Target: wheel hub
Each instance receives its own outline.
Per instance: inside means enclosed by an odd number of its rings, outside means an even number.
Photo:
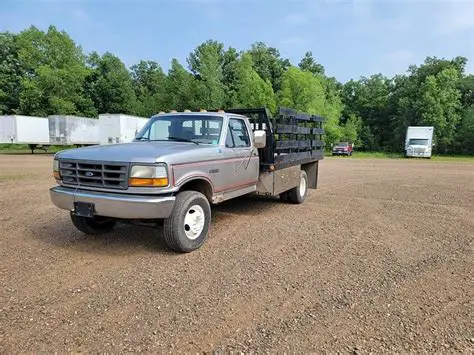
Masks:
[[[303,197],[305,195],[306,191],[306,181],[303,176],[300,181],[299,192],[301,197]]]
[[[201,206],[197,205],[193,205],[193,206],[189,208],[185,216],[184,223],[184,230],[186,235],[189,239],[194,240],[198,238],[202,232],[204,228],[205,222],[205,216],[204,211]]]

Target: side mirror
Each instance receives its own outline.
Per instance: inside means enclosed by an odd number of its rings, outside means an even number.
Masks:
[[[264,148],[266,145],[266,132],[263,130],[257,130],[255,131],[254,132],[254,146],[259,149],[262,148]]]

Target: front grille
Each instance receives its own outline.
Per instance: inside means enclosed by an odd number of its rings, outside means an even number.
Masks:
[[[60,172],[63,183],[69,185],[86,186],[102,188],[119,189],[128,189],[128,164],[107,162],[89,162],[62,160],[60,162]]]
[[[423,153],[425,152],[425,148],[414,148],[414,153]]]

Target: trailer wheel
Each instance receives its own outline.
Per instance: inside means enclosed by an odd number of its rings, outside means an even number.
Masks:
[[[303,203],[307,196],[308,188],[308,178],[306,172],[303,170],[301,170],[300,175],[300,182],[298,186],[288,191],[288,200],[292,203],[296,204],[300,204]]]
[[[176,197],[175,205],[171,215],[168,219],[164,220],[163,228],[164,238],[168,246],[173,250],[179,252],[190,252],[199,248],[203,245],[207,237],[211,219],[211,210],[209,202],[205,196],[201,193],[196,191],[182,191]]]
[[[75,227],[80,231],[86,234],[91,235],[99,235],[107,233],[113,230],[115,226],[115,222],[102,217],[98,217],[90,218],[77,216],[71,213],[71,219]]]

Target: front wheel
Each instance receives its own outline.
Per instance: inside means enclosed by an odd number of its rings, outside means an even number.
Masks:
[[[303,169],[300,172],[300,182],[298,186],[288,191],[288,200],[292,203],[296,204],[300,204],[303,203],[307,196],[308,188],[308,178],[306,173]]]
[[[71,219],[75,227],[82,232],[89,235],[99,235],[107,233],[113,230],[115,226],[115,222],[105,218],[97,216],[98,217],[90,218],[77,216],[71,213]]]
[[[163,230],[165,240],[167,244],[172,250],[180,252],[190,252],[199,248],[203,245],[207,237],[211,219],[211,210],[209,202],[203,194],[195,191],[183,191],[176,196],[175,206],[169,218],[164,221]]]

